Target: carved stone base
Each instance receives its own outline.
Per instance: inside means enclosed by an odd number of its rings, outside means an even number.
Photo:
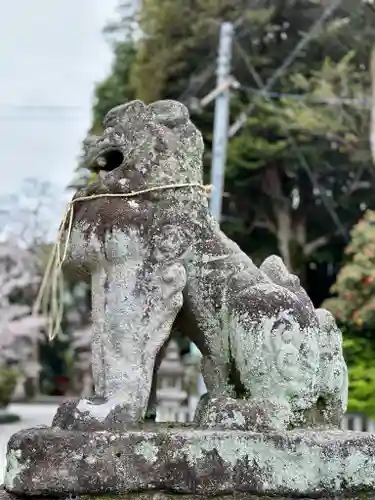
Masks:
[[[207,499],[217,500],[291,500],[291,497],[277,496],[254,495],[246,493],[241,493],[221,495],[213,497],[209,495],[176,494],[163,492],[141,492],[113,495],[86,495],[82,496],[70,495],[64,500],[209,500]],[[375,500],[375,495],[364,493],[354,494],[349,496],[340,494],[333,496],[316,497],[314,500],[326,500],[329,498],[340,500]],[[25,497],[20,497],[5,490],[0,486],[0,500],[24,500]],[[29,497],[35,500],[56,500],[56,497],[40,496]],[[299,500],[312,500],[311,498],[303,497],[299,497]]]
[[[68,399],[62,402],[57,410],[52,423],[52,427],[57,427],[61,429],[74,431],[89,432],[106,430],[117,431],[122,431],[130,425],[129,420],[129,412],[125,405],[118,402],[96,397],[78,400],[76,399]]]
[[[194,420],[200,428],[212,429],[249,431],[258,432],[281,431],[286,430],[290,416],[289,408],[279,403],[266,400],[243,400],[226,397],[211,397],[207,394],[201,398],[197,409]]]
[[[366,433],[335,431],[297,431],[281,433],[264,433],[176,428],[155,424],[153,430],[142,429],[123,432],[98,431],[85,433],[44,427],[21,431],[12,436],[8,445],[5,485],[8,491],[21,495],[48,495],[53,496],[109,494],[122,494],[136,492],[166,491],[191,495],[225,495],[235,492],[261,495],[290,496],[317,498],[332,495],[357,495],[362,491],[375,492],[375,435]]]

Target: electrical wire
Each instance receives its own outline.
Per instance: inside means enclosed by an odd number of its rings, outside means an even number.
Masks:
[[[190,78],[190,82],[186,89],[179,96],[178,100],[186,103],[191,95],[196,95],[207,82],[215,75],[216,63],[216,49],[211,51],[208,57],[208,61],[206,62],[202,71],[194,73]],[[246,18],[243,16],[239,16],[233,24],[234,30],[238,29],[242,24]],[[217,24],[220,26],[220,23]]]
[[[372,105],[372,98],[346,98],[342,97],[322,98],[316,98],[306,94],[279,93],[277,92],[265,92],[261,89],[257,89],[253,87],[241,84],[239,88],[256,95],[267,98],[280,99],[287,99],[305,102],[311,104],[334,106],[340,106],[344,105],[361,108],[367,108],[371,109]]]
[[[327,196],[317,181],[313,172],[305,156],[301,151],[296,141],[287,128],[284,130],[301,166],[308,176],[313,186],[319,193],[323,204],[335,225],[338,231],[342,236],[346,243],[349,241],[349,237],[348,232],[336,211],[331,205]],[[246,65],[251,75],[261,88],[257,91],[264,99],[270,101],[271,97],[269,92],[264,92],[265,87],[259,73],[252,67],[251,72],[248,67],[250,66]],[[240,51],[242,57],[246,56],[245,51]],[[238,48],[238,43],[236,45]],[[252,91],[255,90],[251,88]]]
[[[299,54],[308,44],[320,30],[324,22],[341,4],[342,0],[333,0],[324,10],[321,16],[313,25],[309,31],[298,43],[293,51],[289,54],[281,65],[267,82],[263,89],[264,93],[270,91],[279,78],[281,78],[289,67],[294,61]],[[242,112],[234,123],[229,129],[229,137],[233,137],[245,124],[254,108],[253,102],[244,112]]]

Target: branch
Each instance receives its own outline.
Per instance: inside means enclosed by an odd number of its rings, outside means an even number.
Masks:
[[[272,166],[265,169],[264,175],[262,179],[262,190],[266,195],[270,197],[270,201],[274,207],[274,213],[277,209],[277,211],[281,208],[288,211],[291,207],[291,202],[290,198],[284,195],[282,187],[282,182],[280,176],[280,172],[276,166]]]
[[[364,189],[368,189],[372,188],[372,185],[370,181],[359,181],[356,183],[352,184],[350,191],[350,194],[358,190]]]
[[[252,228],[265,229],[269,231],[273,234],[277,234],[277,226],[270,215],[267,212],[266,207],[256,207],[258,208],[252,207],[256,210],[252,221]]]
[[[312,255],[316,250],[328,244],[331,238],[337,234],[338,234],[338,231],[335,232],[328,235],[322,236],[321,236],[310,242],[305,245],[303,249],[304,253],[305,256],[308,257]]]
[[[257,228],[266,229],[270,231],[271,233],[276,234],[276,230],[277,230],[276,226],[270,219],[266,218],[262,218],[258,220],[255,220],[252,225]]]

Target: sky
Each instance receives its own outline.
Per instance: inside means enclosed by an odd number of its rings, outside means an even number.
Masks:
[[[72,178],[81,143],[90,125],[94,85],[109,73],[112,56],[111,50],[102,33],[105,24],[116,17],[116,7],[118,0],[14,0],[5,3],[0,20],[0,142],[1,154],[0,171],[1,175],[0,197],[15,193],[21,188],[23,179],[32,177],[45,181],[49,181],[62,191]]]

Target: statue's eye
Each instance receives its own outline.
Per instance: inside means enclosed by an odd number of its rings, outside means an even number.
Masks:
[[[108,172],[112,171],[117,168],[122,164],[124,160],[124,156],[120,149],[112,149],[106,152],[105,152],[96,159],[96,170],[103,170]]]

